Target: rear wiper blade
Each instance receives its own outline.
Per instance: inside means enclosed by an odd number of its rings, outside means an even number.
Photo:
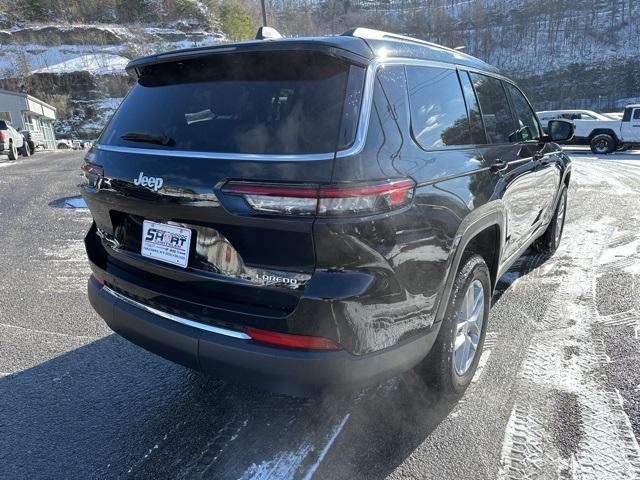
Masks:
[[[175,144],[175,141],[170,137],[164,134],[158,134],[142,132],[128,132],[121,135],[120,138],[130,141],[134,141],[152,143],[159,144],[165,146],[170,146]]]

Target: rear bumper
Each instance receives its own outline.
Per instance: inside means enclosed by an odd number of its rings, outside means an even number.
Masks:
[[[362,355],[354,355],[344,351],[308,351],[273,347],[260,344],[248,339],[237,338],[205,330],[193,325],[186,325],[135,306],[104,289],[94,280],[90,278],[88,286],[89,299],[93,307],[103,318],[112,330],[132,342],[156,354],[191,368],[207,372],[234,382],[248,383],[279,392],[296,395],[308,395],[320,390],[349,387],[378,382],[393,375],[407,370],[418,364],[430,350],[437,335],[437,329],[384,350]]]

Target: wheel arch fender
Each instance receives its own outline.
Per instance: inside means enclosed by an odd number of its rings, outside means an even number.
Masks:
[[[468,248],[473,242],[489,232],[497,237],[495,245],[489,246],[489,251],[493,252],[493,260],[489,266],[493,290],[498,280],[497,276],[502,257],[505,240],[506,214],[502,200],[494,200],[472,211],[461,223],[455,236],[447,264],[445,281],[441,291],[435,317],[435,323],[440,323],[446,313],[454,281]]]
[[[563,185],[567,187],[568,188],[570,183],[571,173],[572,169],[571,164],[568,164],[564,169],[561,182],[561,186]]]
[[[613,141],[619,142],[618,136],[617,135],[613,130],[604,128],[596,128],[590,133],[589,138],[588,136],[590,142],[595,136],[603,134],[609,135],[615,140]]]

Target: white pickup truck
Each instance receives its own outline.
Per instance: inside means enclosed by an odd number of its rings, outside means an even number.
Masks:
[[[574,137],[577,141],[581,140],[587,141],[591,147],[592,152],[600,154],[610,153],[620,148],[640,147],[640,104],[626,106],[621,120],[597,120],[593,121],[581,120],[574,120],[575,130]]]
[[[30,156],[30,151],[27,144],[22,134],[15,129],[9,121],[4,120],[0,120],[0,155],[4,154],[8,155],[9,160],[16,160],[19,154],[26,156]]]
[[[575,127],[573,143],[589,144],[593,153],[606,154],[622,148],[640,147],[640,104],[634,104],[625,107],[621,120],[610,119],[598,114],[596,118],[577,116],[571,117]],[[558,112],[538,112],[539,117],[543,123],[549,114]]]

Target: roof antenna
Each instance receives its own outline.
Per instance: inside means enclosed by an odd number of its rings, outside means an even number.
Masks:
[[[275,28],[267,26],[263,26],[258,29],[255,39],[258,40],[265,40],[282,38],[282,36]]]

